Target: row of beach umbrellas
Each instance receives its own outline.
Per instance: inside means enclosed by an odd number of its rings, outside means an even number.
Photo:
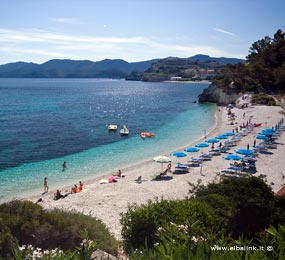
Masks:
[[[203,143],[199,143],[194,146],[196,147],[189,147],[183,150],[186,152],[191,152],[189,153],[197,152],[201,149],[198,148],[204,148],[209,146],[209,143],[216,143],[220,142],[221,139],[226,139],[230,136],[232,136],[235,134],[232,132],[225,132],[223,134],[207,140]],[[239,155],[251,156],[254,152],[255,151],[243,148],[239,148],[234,151],[238,154],[228,154],[222,157],[227,160],[240,160],[243,158]],[[255,137],[255,139],[266,140],[268,140],[275,132],[277,128],[276,126],[276,129],[270,128],[266,128],[259,132]],[[158,156],[153,159],[156,162],[161,163],[161,164],[163,168],[163,163],[170,163],[171,161],[170,157],[164,156]],[[172,152],[174,153],[169,154],[178,158],[187,156],[187,154],[183,152]]]

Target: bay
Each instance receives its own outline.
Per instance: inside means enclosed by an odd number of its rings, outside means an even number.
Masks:
[[[216,106],[212,104],[202,104],[194,103],[198,96],[209,83],[151,83],[104,79],[0,79],[0,178],[3,188],[0,192],[0,199],[11,198],[25,193],[40,192],[43,178],[47,175],[50,184],[54,187],[94,176],[141,161],[191,142],[203,135],[205,130],[209,131],[213,126]],[[119,132],[107,132],[107,124],[116,124],[120,127],[127,125],[131,134],[127,137],[120,136]],[[145,131],[155,133],[156,137],[143,141],[138,134]],[[68,171],[61,173],[61,165],[63,161],[67,161]],[[15,189],[20,184],[24,188],[15,195]]]

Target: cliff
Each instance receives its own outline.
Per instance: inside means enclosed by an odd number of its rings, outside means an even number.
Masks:
[[[237,93],[233,91],[228,93],[224,92],[223,89],[219,88],[217,85],[211,84],[209,87],[203,90],[202,94],[199,95],[199,102],[211,102],[216,103],[219,105],[226,105],[231,104],[229,103],[235,104],[236,101],[242,93]]]

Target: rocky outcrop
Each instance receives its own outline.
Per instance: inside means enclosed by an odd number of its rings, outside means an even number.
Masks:
[[[284,97],[282,98],[281,99],[280,105],[283,109],[284,111],[285,109],[285,97]]]
[[[92,253],[91,258],[91,259],[110,260],[114,260],[118,259],[116,257],[105,252],[99,249],[96,250],[96,251]]]
[[[237,93],[233,92],[229,93],[225,93],[222,89],[217,86],[213,84],[212,83],[209,87],[203,90],[202,94],[199,95],[199,102],[211,102],[216,103],[219,105],[226,105],[231,104],[229,103],[235,104],[236,100],[243,94],[241,93]]]

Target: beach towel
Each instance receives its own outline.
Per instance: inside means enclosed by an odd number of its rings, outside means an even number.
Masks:
[[[117,178],[115,176],[111,176],[109,177],[108,178],[108,182],[110,183],[117,182]]]

